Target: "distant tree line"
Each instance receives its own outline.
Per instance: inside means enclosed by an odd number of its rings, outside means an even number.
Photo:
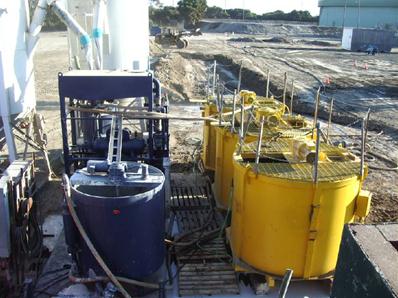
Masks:
[[[317,22],[320,18],[317,16],[312,16],[309,11],[302,11],[294,10],[288,13],[284,13],[283,11],[279,10],[262,14],[257,14],[246,9],[226,9],[226,10],[216,6],[211,6],[213,7],[208,7],[204,16],[206,18],[218,19],[222,18],[231,19],[236,19],[259,20],[275,20],[288,21],[311,22]]]
[[[318,16],[312,16],[309,11],[302,11],[294,10],[288,13],[279,10],[272,12],[261,14],[257,14],[249,10],[236,8],[234,9],[225,9],[215,6],[208,7],[206,1],[207,0],[180,0],[177,7],[170,6],[160,7],[151,7],[150,12],[151,23],[163,26],[165,25],[169,25],[176,21],[180,21],[184,20],[187,26],[196,26],[199,21],[204,18],[213,19],[235,19],[258,20],[276,20],[287,21],[310,22],[318,22],[319,18]]]
[[[308,11],[300,11],[294,10],[288,13],[279,10],[272,12],[261,14],[257,14],[246,9],[223,9],[220,7],[214,6],[208,7],[206,0],[180,0],[177,7],[171,6],[161,6],[158,0],[151,0],[150,15],[150,25],[157,25],[164,26],[173,25],[177,22],[185,21],[185,25],[188,27],[195,27],[203,18],[216,19],[235,19],[258,20],[275,20],[288,21],[311,22],[317,22],[319,18],[318,16],[313,17]],[[66,30],[65,26],[51,10],[49,10],[44,26],[43,30]],[[30,5],[31,15],[33,15],[33,11],[37,4],[37,0],[29,1]]]

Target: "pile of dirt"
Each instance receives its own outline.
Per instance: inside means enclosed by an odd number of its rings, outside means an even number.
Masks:
[[[336,43],[327,41],[317,40],[300,40],[299,42],[303,44],[318,46],[327,47],[336,47],[339,45]]]
[[[238,37],[236,38],[231,38],[227,41],[232,42],[248,42],[246,43],[253,42],[263,42],[260,40],[255,38],[245,37]]]
[[[273,37],[264,39],[260,39],[252,37],[241,37],[231,38],[227,40],[230,42],[241,42],[250,43],[254,42],[259,43],[265,42],[270,43],[291,44],[292,42],[291,40],[285,37],[279,36],[275,36]]]
[[[292,41],[285,37],[274,37],[270,38],[261,40],[264,42],[274,43],[291,44],[292,42]]]
[[[179,101],[186,101],[198,95],[204,95],[204,89],[202,85],[206,78],[206,74],[205,70],[207,67],[203,61],[197,60],[189,60],[189,61],[177,53],[171,53],[168,55],[162,56],[153,63],[153,68],[155,73],[155,77],[162,82],[162,87],[166,90],[169,97],[169,100],[178,102]]]
[[[367,223],[373,223],[394,222],[398,222],[398,210],[396,207],[398,204],[398,194],[379,192],[374,192],[373,194],[370,214],[369,215],[366,220]]]
[[[258,35],[259,34],[273,36],[290,36],[336,38],[341,38],[342,34],[342,29],[340,28],[320,27],[315,25],[301,24],[297,24],[293,22],[285,22],[267,21],[261,22],[245,21],[247,22],[233,20],[227,21],[223,21],[202,21],[200,24],[201,31],[208,33],[227,33],[250,34]]]
[[[250,34],[267,34],[267,25],[260,23],[238,22],[225,22],[219,21],[221,22],[201,22],[200,27],[202,32],[211,33],[229,33]]]

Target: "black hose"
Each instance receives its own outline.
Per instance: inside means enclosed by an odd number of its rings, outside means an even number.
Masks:
[[[381,167],[377,166],[369,165],[369,168],[374,170],[389,171],[398,171],[398,162],[393,161],[392,159],[380,154],[373,151],[368,151],[367,154],[371,155],[383,161],[392,165],[394,166],[390,168],[388,167]]]

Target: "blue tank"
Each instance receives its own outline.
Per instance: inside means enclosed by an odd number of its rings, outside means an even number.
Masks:
[[[164,190],[165,176],[159,169],[144,164],[134,163],[127,163],[119,164],[116,168],[101,172],[101,165],[93,165],[89,163],[87,168],[77,171],[71,178],[72,197],[78,216],[90,239],[107,265],[115,275],[135,279],[142,279],[153,274],[162,266],[165,256],[165,203]],[[67,243],[76,261],[81,275],[86,277],[91,268],[99,276],[104,276],[104,273],[96,261],[80,236],[76,237],[77,230],[70,226],[65,228],[67,242],[73,241],[77,243]]]

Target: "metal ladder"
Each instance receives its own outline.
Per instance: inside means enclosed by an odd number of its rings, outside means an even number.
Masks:
[[[107,160],[109,165],[110,164],[115,163],[113,162],[120,163],[121,162],[122,148],[122,137],[123,133],[122,128],[122,116],[117,115],[113,115],[112,117],[110,134],[108,148],[108,155]]]

